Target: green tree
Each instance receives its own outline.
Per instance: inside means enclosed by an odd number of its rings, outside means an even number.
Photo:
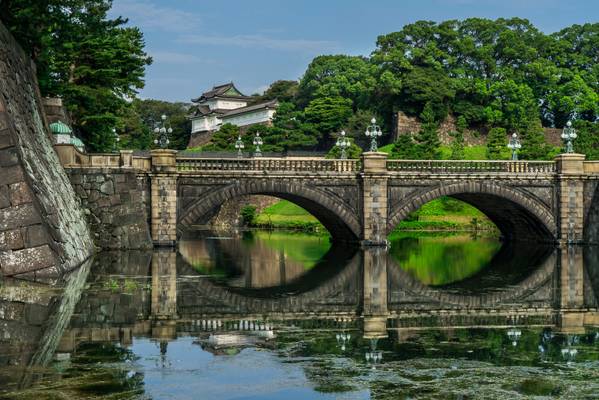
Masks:
[[[413,139],[411,134],[401,134],[395,142],[394,142],[390,156],[390,158],[395,159],[413,159],[418,158],[417,153],[417,148],[416,144]]]
[[[202,150],[211,151],[235,151],[235,143],[240,135],[239,127],[230,123],[226,123],[221,126],[219,130],[214,133],[210,141],[210,143],[204,146]]]
[[[271,84],[267,90],[256,100],[260,102],[274,100],[276,99],[281,102],[292,102],[294,101],[298,91],[298,82],[294,80],[277,80]]]
[[[438,126],[431,103],[427,103],[421,115],[422,124],[421,128],[416,137],[417,147],[417,154],[420,159],[438,159],[440,156],[440,143],[437,130]]]
[[[299,83],[297,98],[299,106],[307,106],[312,100],[325,97],[339,97],[350,99],[356,108],[363,108],[367,106],[373,89],[376,83],[375,75],[376,67],[369,62],[366,58],[358,56],[336,55],[318,56],[311,62]]]
[[[573,125],[577,131],[578,137],[574,142],[574,147],[576,152],[587,154],[587,159],[592,160],[599,160],[599,124],[582,120],[578,120],[574,121]]]
[[[543,129],[542,128],[539,120],[530,127],[522,132],[521,136],[522,148],[520,152],[521,159],[534,160],[544,160],[549,159],[552,149],[546,142]]]
[[[145,67],[152,61],[144,51],[145,42],[139,28],[124,26],[127,20],[121,18],[109,19],[107,14],[113,3],[109,0],[49,0],[43,1],[5,0],[0,5],[0,17],[36,62],[40,89],[43,96],[62,96],[70,114],[75,132],[84,140],[91,151],[108,151],[114,146],[113,128],[121,126],[129,111],[127,100],[135,97],[137,90],[144,86]]]
[[[320,132],[320,137],[321,143],[328,144],[330,141],[330,134],[339,131],[352,115],[352,100],[340,97],[322,97],[311,101],[305,109],[303,115],[303,120],[307,123],[312,124],[317,131]]]
[[[487,136],[487,159],[497,160],[502,158],[502,152],[506,148],[507,144],[507,134],[505,129],[500,127],[493,127],[489,132]]]
[[[453,160],[460,160],[464,159],[465,155],[464,148],[464,134],[460,131],[449,132],[451,137],[452,137],[450,158]]]
[[[169,136],[170,142],[169,148],[180,150],[185,149],[188,145],[191,128],[191,122],[188,118],[190,108],[190,104],[186,103],[178,102],[173,103],[165,101],[150,99],[142,100],[136,99],[131,102],[133,108],[141,119],[143,126],[152,129],[157,122],[159,122],[162,115],[166,115],[168,124],[172,127],[173,131]]]

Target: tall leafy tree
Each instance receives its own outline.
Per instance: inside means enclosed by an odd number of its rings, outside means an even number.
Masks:
[[[274,100],[276,99],[281,102],[293,102],[297,96],[298,88],[298,81],[292,80],[278,80],[273,82],[269,87],[262,95],[258,97],[256,101],[260,102],[265,101]]]
[[[310,64],[300,82],[297,97],[298,104],[305,107],[314,99],[326,97],[339,97],[350,99],[356,108],[366,107],[370,99],[370,95],[376,83],[375,76],[376,67],[363,57],[342,55],[317,56]]]
[[[138,90],[143,87],[145,68],[151,61],[144,50],[145,43],[141,31],[134,27],[125,27],[127,20],[122,18],[110,19],[107,14],[113,3],[109,0],[38,0],[34,1],[16,0],[5,0],[1,3],[0,14],[1,18],[37,63],[39,84],[42,95],[63,97],[76,131],[92,151],[110,150],[115,144],[112,129],[119,126],[127,113],[128,99],[134,98]]]

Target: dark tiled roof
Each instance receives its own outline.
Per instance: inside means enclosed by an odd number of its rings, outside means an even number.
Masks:
[[[271,101],[263,103],[253,105],[229,110],[227,110],[223,116],[226,117],[241,114],[258,110],[263,109],[276,108],[278,104],[277,100],[271,100]]]
[[[249,97],[244,95],[236,88],[232,82],[226,84],[215,86],[210,90],[204,93],[199,97],[191,100],[194,102],[200,102],[208,100],[215,97],[237,98],[241,98],[245,99]],[[231,88],[233,91],[239,93],[238,95],[226,94]]]

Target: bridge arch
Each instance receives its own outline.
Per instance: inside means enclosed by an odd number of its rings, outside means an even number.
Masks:
[[[246,195],[267,195],[287,200],[293,202],[306,210],[319,220],[331,234],[334,240],[350,242],[358,241],[361,234],[361,223],[358,214],[339,198],[322,190],[312,188],[304,184],[298,183],[292,179],[272,179],[264,180],[240,180],[201,196],[179,212],[178,224],[183,228],[196,224],[225,202],[233,198]]]
[[[552,252],[549,256],[544,259],[537,268],[518,282],[508,285],[503,288],[493,288],[474,294],[457,294],[451,285],[436,287],[427,285],[421,282],[411,274],[401,269],[397,262],[388,257],[388,273],[390,287],[400,288],[415,296],[421,297],[450,308],[456,306],[474,308],[494,307],[503,304],[511,304],[523,300],[544,286],[552,284],[556,269],[556,252]]]
[[[423,205],[430,201],[443,196],[449,196],[465,202],[479,209],[495,224],[507,240],[534,240],[542,242],[555,242],[557,233],[556,221],[550,209],[537,199],[530,195],[518,190],[494,183],[480,182],[461,182],[450,184],[443,184],[423,190],[404,199],[393,209],[389,210],[389,217],[387,227],[387,234],[391,233],[396,226],[412,212],[416,211]]]

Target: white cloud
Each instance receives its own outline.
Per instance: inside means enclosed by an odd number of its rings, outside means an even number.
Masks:
[[[168,32],[188,32],[197,28],[200,23],[200,16],[174,8],[158,6],[146,1],[136,0],[115,0],[110,14],[122,16],[129,19],[132,24],[140,27],[143,31],[158,30]]]
[[[185,35],[180,38],[182,43],[222,46],[233,46],[249,48],[261,48],[277,50],[292,51],[320,51],[331,50],[337,48],[338,44],[332,41],[311,40],[303,39],[282,39],[269,37],[261,35],[245,35],[223,36],[191,35]]]

